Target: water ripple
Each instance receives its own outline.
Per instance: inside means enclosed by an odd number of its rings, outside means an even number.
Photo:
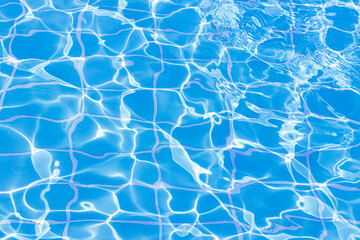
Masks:
[[[360,239],[359,199],[360,157],[359,10],[359,1],[301,1],[179,0],[175,1],[75,0],[7,0],[0,3],[0,156],[2,165],[0,195],[0,237],[4,239],[272,239]]]

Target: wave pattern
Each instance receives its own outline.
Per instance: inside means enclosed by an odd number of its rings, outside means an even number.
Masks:
[[[3,239],[305,239],[360,239],[359,190],[360,166],[359,1],[292,0],[288,1],[191,0],[2,0],[0,7],[0,159],[1,163],[0,208],[0,234]]]

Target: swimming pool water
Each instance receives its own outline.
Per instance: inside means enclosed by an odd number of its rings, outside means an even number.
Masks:
[[[226,239],[263,240],[303,239],[350,240],[360,239],[360,51],[359,0],[247,0],[1,0],[0,9],[0,238],[5,239],[136,239]]]

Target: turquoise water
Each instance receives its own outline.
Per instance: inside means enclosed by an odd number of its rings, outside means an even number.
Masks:
[[[0,238],[5,239],[140,239],[226,239],[263,240],[303,239],[350,240],[360,239],[360,100],[359,1],[284,0],[148,0],[1,0],[0,6]]]

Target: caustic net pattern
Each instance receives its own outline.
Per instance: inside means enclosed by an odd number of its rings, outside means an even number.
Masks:
[[[360,239],[360,144],[360,100],[359,1],[315,0],[248,0],[1,0],[0,5],[0,233],[1,239],[226,239],[262,240],[304,239],[349,240]]]

